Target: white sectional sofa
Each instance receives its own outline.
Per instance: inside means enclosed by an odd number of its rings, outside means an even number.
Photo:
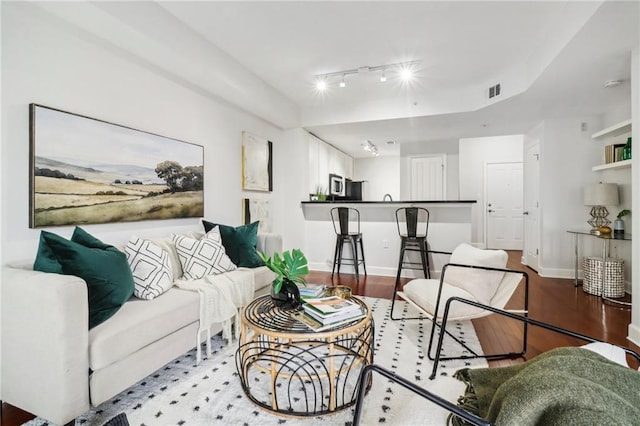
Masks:
[[[197,293],[175,287],[152,300],[143,300],[132,297],[110,318],[89,331],[88,322],[87,289],[84,281],[79,277],[34,271],[29,263],[22,266],[4,266],[2,280],[2,400],[56,424],[67,424],[86,411],[116,395],[194,347],[199,323],[199,297]],[[252,268],[255,279],[255,296],[267,294],[275,275],[267,267]],[[258,249],[270,255],[282,251],[282,238],[274,234],[258,234]],[[220,326],[213,325],[212,333],[220,332]]]

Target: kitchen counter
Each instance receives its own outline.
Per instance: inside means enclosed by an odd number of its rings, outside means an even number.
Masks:
[[[357,204],[405,204],[452,204],[462,203],[464,204],[473,203],[477,203],[477,200],[434,200],[430,201],[426,200],[422,200],[416,201],[412,200],[404,201],[367,201],[345,200],[329,200],[325,201],[302,201],[302,204],[342,204],[346,203]]]
[[[450,252],[461,243],[471,243],[473,215],[474,209],[479,207],[476,200],[391,201],[367,201],[337,200],[335,201],[301,201],[301,207],[305,221],[305,238],[307,242],[305,253],[309,261],[310,268],[314,270],[331,270],[335,240],[335,234],[331,220],[330,210],[335,207],[352,207],[359,210],[367,270],[372,275],[396,276],[400,242],[396,222],[395,211],[402,207],[425,207],[430,213],[428,236],[428,246],[433,250]],[[434,255],[431,263],[433,271],[438,272],[443,264],[448,260],[448,256]],[[419,276],[410,271],[403,271],[403,275],[409,277]],[[344,268],[349,272],[353,268]]]

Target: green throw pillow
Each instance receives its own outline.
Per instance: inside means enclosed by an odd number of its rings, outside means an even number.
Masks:
[[[34,270],[45,272],[63,274],[62,266],[58,260],[55,254],[51,249],[44,238],[43,233],[41,232],[38,249],[33,267]],[[86,247],[102,249],[112,248],[113,246],[104,243],[79,227],[75,227],[74,231],[70,240]]]
[[[133,294],[134,284],[132,274],[125,254],[114,247],[104,244],[80,229],[76,238],[88,244],[91,244],[98,247],[87,247],[78,242],[68,240],[55,234],[45,231],[41,232],[41,244],[38,255],[46,251],[41,246],[46,245],[61,267],[61,273],[81,277],[87,284],[89,312],[89,325],[90,329],[110,318]],[[33,268],[40,271],[39,266],[52,267],[48,262],[39,262],[37,258]],[[53,272],[47,270],[43,272]]]
[[[218,225],[226,253],[233,263],[239,267],[256,267],[263,266],[264,262],[259,257],[256,249],[258,240],[257,235],[259,221],[246,225],[235,227],[213,223],[202,220],[206,233]]]

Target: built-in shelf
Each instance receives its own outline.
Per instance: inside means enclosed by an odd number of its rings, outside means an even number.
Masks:
[[[619,161],[607,164],[600,165],[592,167],[592,171],[598,171],[610,169],[622,168],[631,167],[632,163],[632,160],[621,160],[623,161]]]
[[[600,139],[606,137],[612,137],[621,135],[627,133],[631,131],[631,125],[632,121],[629,119],[609,127],[591,135],[593,139]]]

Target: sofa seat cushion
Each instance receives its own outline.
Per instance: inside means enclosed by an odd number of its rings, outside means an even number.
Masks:
[[[197,293],[183,290],[174,287],[152,300],[144,300],[133,298],[126,302],[117,313],[108,320],[90,330],[89,335],[89,367],[93,370],[97,370],[120,360],[154,342],[190,324],[199,320],[199,297]]]
[[[276,278],[276,274],[267,267],[265,266],[261,266],[253,269],[254,273],[255,292],[258,293],[263,289],[271,285]]]
[[[435,306],[437,299],[439,284],[439,280],[435,279],[414,279],[403,286],[403,292],[411,301],[433,316],[435,311]],[[441,296],[441,303],[437,317],[439,320],[443,316],[446,302],[450,297],[458,297],[477,302],[475,297],[463,289],[444,283]],[[450,307],[449,318],[459,318],[470,317],[481,314],[485,310],[473,306],[457,302],[453,302]]]

